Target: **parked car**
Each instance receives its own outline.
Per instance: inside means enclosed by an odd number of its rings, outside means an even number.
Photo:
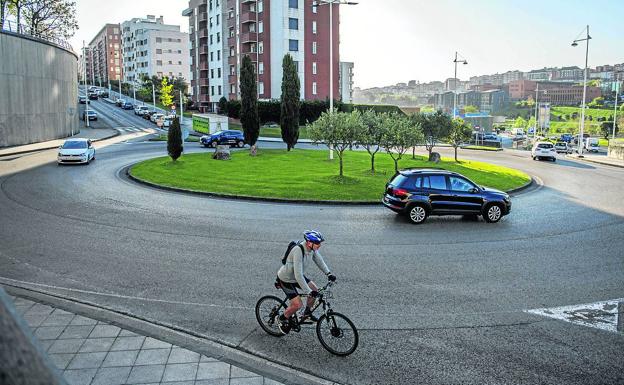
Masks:
[[[148,110],[144,112],[143,111],[142,117],[147,120],[151,120],[151,116],[157,112],[153,110]]]
[[[574,144],[578,144],[579,142],[579,134],[575,135],[573,140]],[[584,133],[583,136],[583,141],[587,138],[591,137],[590,136],[588,133]]]
[[[147,111],[149,111],[149,107],[147,106],[136,106],[134,109],[135,116],[136,115],[142,115]]]
[[[89,110],[87,111],[83,111],[81,120],[85,120],[85,115],[87,115],[89,121],[93,120],[97,121],[98,117],[97,113],[93,110]]]
[[[597,138],[593,138],[589,137],[585,139],[584,146],[585,150],[589,151],[590,152],[598,152],[599,150],[599,139]]]
[[[98,90],[97,93],[99,97],[104,98],[108,98],[109,96],[109,95],[108,91],[104,90]]]
[[[400,171],[392,177],[386,186],[382,201],[386,207],[400,214],[406,215],[412,223],[419,224],[423,222],[431,215],[481,215],[486,222],[497,222],[511,211],[511,201],[509,195],[501,191],[480,186],[458,173],[436,169],[409,169]]]
[[[562,141],[568,143],[572,142],[573,138],[572,134],[568,133],[563,133],[565,134],[561,134],[560,139]]]
[[[245,145],[243,132],[238,130],[225,130],[216,132],[210,135],[205,135],[200,138],[200,143],[206,147],[215,147],[218,145],[226,145],[242,147]]]
[[[134,105],[131,103],[127,101],[126,101],[120,106],[125,110],[132,110],[134,109]]]
[[[57,164],[72,163],[79,163],[88,164],[91,160],[95,160],[95,149],[89,139],[81,138],[73,138],[65,141],[59,149],[57,157]]]
[[[162,113],[155,113],[151,115],[150,120],[151,122],[156,123],[160,118],[164,116]]]
[[[121,107],[127,102],[123,99],[117,99],[116,104],[117,106]]]
[[[165,117],[161,118],[163,121],[163,127],[170,127],[173,121],[176,117],[175,115],[170,115],[166,116],[163,116]]]
[[[571,154],[573,151],[572,147],[571,147],[570,143],[563,141],[559,141],[555,143],[555,149],[557,153]]]
[[[79,96],[79,103],[82,104],[90,104],[90,102],[87,97],[83,96]]]
[[[274,128],[279,127],[279,126],[276,122],[268,121],[270,122],[266,122],[263,126],[265,127]]]
[[[493,133],[487,133],[483,136],[483,140],[488,141],[499,141],[499,139],[497,135]]]
[[[537,141],[534,145],[531,151],[531,155],[534,160],[540,160],[543,158],[549,159],[556,162],[556,156],[557,152],[553,143],[544,141]]]
[[[91,100],[98,100],[98,96],[97,92],[89,92],[88,97]]]

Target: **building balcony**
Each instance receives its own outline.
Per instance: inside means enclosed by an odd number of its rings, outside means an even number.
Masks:
[[[245,32],[247,33],[242,33],[240,36],[240,42],[243,43],[257,42],[258,40],[258,34],[255,32]]]
[[[208,30],[206,29],[202,29],[198,31],[198,34],[199,38],[208,38],[209,34]]]
[[[201,70],[208,70],[209,68],[208,62],[200,62],[198,68]]]
[[[209,79],[207,78],[200,78],[197,83],[198,83],[199,86],[205,87],[209,86]]]
[[[234,56],[229,56],[228,59],[228,64],[231,65],[236,65],[237,63],[237,58],[234,54]]]
[[[209,95],[199,95],[199,102],[210,102],[209,97]]]
[[[198,15],[198,21],[207,21],[208,19],[208,14],[204,12]]]
[[[244,47],[243,48],[241,52],[241,57],[248,55],[250,58],[252,62],[258,61],[257,60],[258,53],[257,50],[253,51],[248,48]]]
[[[245,11],[247,12],[242,12],[240,16],[240,22],[241,24],[250,23],[256,23],[257,16],[257,12]]]
[[[228,83],[231,84],[235,84],[237,81],[237,75],[228,75]]]
[[[241,3],[242,4],[250,3],[254,3],[257,1],[255,0],[242,0]]]
[[[201,45],[199,49],[199,54],[202,55],[207,54],[209,53],[208,46],[204,45]]]
[[[231,47],[236,45],[236,37],[234,36],[232,37],[228,37],[227,43],[229,48],[230,47]]]

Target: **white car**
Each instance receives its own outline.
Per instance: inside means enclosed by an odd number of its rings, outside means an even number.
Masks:
[[[136,115],[142,116],[145,112],[149,111],[149,107],[147,106],[136,106],[134,109],[135,116]]]
[[[165,116],[161,119],[163,119],[163,127],[170,127],[172,123],[176,116],[174,115],[167,115],[169,116]]]
[[[152,117],[151,115],[150,119],[153,123],[157,123],[158,120],[164,116],[164,114],[158,113],[154,113],[156,114],[152,114]]]
[[[65,141],[63,145],[59,149],[57,160],[58,164],[74,163],[83,164],[88,164],[91,160],[95,160],[95,149],[92,144],[91,140],[83,138],[73,138]]]
[[[544,158],[549,159],[553,161],[556,161],[557,152],[553,143],[544,141],[537,141],[534,145],[531,151],[532,160],[536,160]]]

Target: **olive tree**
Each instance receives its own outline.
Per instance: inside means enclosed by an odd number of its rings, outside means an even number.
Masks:
[[[433,148],[440,139],[447,136],[451,128],[451,119],[449,115],[439,110],[432,114],[422,114],[420,113],[411,115],[411,119],[418,125],[421,127],[424,136],[426,149],[429,155],[429,159],[431,162]]]
[[[345,150],[352,147],[356,142],[358,134],[361,130],[362,122],[361,112],[356,111],[349,113],[335,112],[337,113],[325,112],[313,123],[309,127],[308,132],[311,139],[317,143],[322,143],[335,150],[339,159],[339,174],[342,178],[344,174],[343,169],[343,160]]]
[[[382,117],[370,109],[361,114],[362,122],[359,132],[357,134],[356,144],[365,148],[371,158],[371,173],[375,174],[375,156],[380,149],[383,135],[385,131],[384,123]]]
[[[382,146],[394,161],[395,168],[395,172],[398,172],[398,162],[409,149],[421,143],[424,138],[421,126],[417,120],[395,113],[390,114],[383,114],[383,121],[386,128],[381,141]]]
[[[472,133],[472,127],[466,122],[460,118],[455,118],[452,122],[450,131],[445,139],[454,149],[454,154],[455,162],[458,162],[458,158],[457,155],[458,151],[458,147],[462,144],[471,139]]]

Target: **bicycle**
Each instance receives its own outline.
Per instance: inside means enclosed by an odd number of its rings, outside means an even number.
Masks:
[[[291,320],[291,331],[301,332],[301,325],[312,325],[316,323],[316,334],[322,346],[332,354],[340,356],[348,356],[356,350],[359,340],[358,332],[353,322],[344,315],[333,311],[328,299],[333,298],[331,287],[335,282],[328,282],[324,287],[319,289],[317,299],[311,310],[313,314],[321,305],[323,313],[316,321],[296,315]],[[268,295],[259,299],[255,308],[256,318],[262,329],[270,335],[277,337],[283,336],[278,327],[279,317],[287,307],[287,297],[283,300],[275,296]]]

